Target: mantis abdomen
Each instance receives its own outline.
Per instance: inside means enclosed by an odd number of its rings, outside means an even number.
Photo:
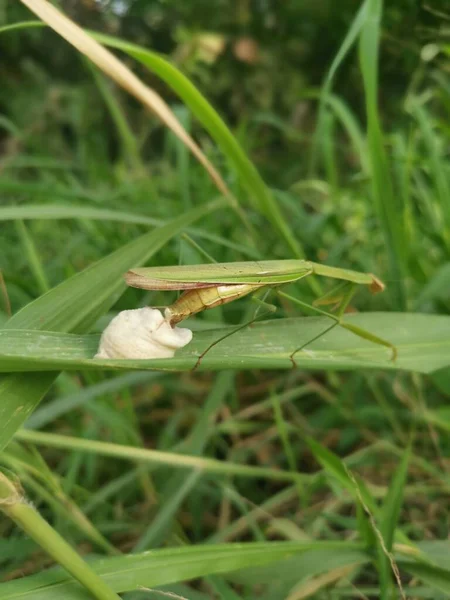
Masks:
[[[221,284],[209,287],[187,290],[170,306],[166,310],[165,315],[171,326],[173,326],[194,314],[235,300],[252,292],[265,285],[251,284]]]

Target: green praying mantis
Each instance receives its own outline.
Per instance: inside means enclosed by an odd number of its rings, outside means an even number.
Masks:
[[[385,285],[373,274],[333,267],[305,260],[289,259],[279,260],[204,264],[198,265],[138,268],[132,269],[125,274],[125,281],[129,286],[148,290],[183,290],[181,296],[172,304],[166,308],[165,318],[171,327],[196,313],[219,306],[260,290],[272,288],[297,281],[310,275],[326,276],[350,284],[350,290],[340,298],[340,304],[337,316],[307,304],[282,292],[277,292],[282,296],[302,306],[307,307],[331,318],[335,322],[315,338],[292,352],[290,359],[295,367],[294,355],[329,330],[338,325],[371,342],[390,348],[392,354],[391,359],[395,360],[397,353],[395,346],[389,342],[363,329],[342,320],[342,316],[352,297],[357,285],[367,285],[372,293],[384,291]],[[232,334],[227,334],[208,347],[198,359],[195,369],[212,346]],[[337,303],[336,295],[329,294],[322,299],[321,303]]]

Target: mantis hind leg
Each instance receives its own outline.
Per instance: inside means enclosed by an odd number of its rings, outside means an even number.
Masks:
[[[215,346],[224,340],[233,335],[241,330],[251,326],[256,321],[278,310],[275,306],[265,302],[265,299],[270,291],[269,289],[264,296],[264,300],[261,300],[254,295],[251,299],[259,304],[259,305],[251,319],[233,329],[228,333],[222,336],[213,342],[199,355],[195,364],[191,371],[193,372],[200,366],[201,362],[207,353]],[[268,309],[261,313],[259,311],[263,305]]]
[[[397,355],[397,349],[392,343],[369,332],[355,325],[345,322],[342,317],[356,290],[356,284],[348,284],[348,290],[345,294],[340,296],[337,308],[337,313],[335,314],[323,310],[317,307],[317,304],[337,303],[336,293],[332,292],[311,305],[301,301],[281,291],[277,292],[280,296],[302,307],[307,308],[328,317],[334,321],[332,324],[317,335],[293,351],[289,357],[294,368],[297,367],[294,356],[313,342],[339,325],[356,335],[373,343],[387,347],[392,351],[391,360],[395,362]]]

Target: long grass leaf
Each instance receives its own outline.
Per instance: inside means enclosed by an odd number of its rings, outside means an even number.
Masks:
[[[330,324],[326,317],[314,317],[275,319],[254,324],[251,328],[235,333],[207,352],[197,369],[204,371],[234,369],[292,369],[291,352],[317,335],[317,339],[295,356],[296,367],[311,370],[342,370],[365,369],[404,370],[427,374],[450,365],[450,316],[404,314],[400,313],[362,313],[346,317],[347,322],[377,333],[384,333],[397,348],[398,356],[395,362],[391,360],[391,350],[358,337],[348,331],[338,327],[324,336],[319,335]],[[93,359],[99,343],[99,335],[74,335],[48,331],[18,330],[0,330],[0,372],[90,369],[188,371],[196,365],[198,356],[220,337],[229,332],[229,328],[210,328],[195,332],[193,341],[171,359],[135,360],[107,360]]]
[[[410,451],[406,450],[399,467],[389,487],[387,496],[384,501],[380,517],[380,532],[383,542],[383,546],[380,541],[377,545],[378,555],[378,566],[380,574],[380,584],[381,598],[389,598],[391,593],[393,584],[392,571],[393,562],[391,554],[395,532],[399,518],[410,455]]]
[[[398,198],[395,196],[384,143],[378,108],[378,60],[382,4],[381,0],[366,0],[367,8],[366,17],[361,32],[359,50],[361,71],[363,79],[365,96],[367,120],[369,152],[371,167],[371,180],[374,200],[386,245],[389,260],[390,278],[394,306],[400,310],[406,308],[407,301],[405,287],[405,263],[408,253],[407,242],[404,230],[403,209]]]
[[[360,551],[360,545],[349,542],[273,542],[267,543],[227,544],[165,549],[123,557],[111,558],[96,562],[92,565],[96,572],[118,593],[134,590],[140,586],[153,587],[196,578],[216,573],[224,573],[278,563],[282,566],[285,562],[292,565],[293,560],[301,560],[304,553],[306,562],[313,557],[319,561],[323,551],[328,557],[330,548],[344,557],[348,552],[348,560],[354,562],[358,555],[364,560],[365,555]],[[19,580],[0,584],[0,592],[2,600],[86,600],[86,595],[80,594],[75,583],[59,570],[51,570],[44,573]]]

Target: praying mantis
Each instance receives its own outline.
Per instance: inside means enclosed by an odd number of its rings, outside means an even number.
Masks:
[[[358,336],[377,344],[390,348],[392,354],[391,359],[395,360],[397,353],[395,346],[388,341],[352,324],[343,321],[341,317],[349,303],[357,285],[366,285],[372,293],[382,292],[385,287],[381,280],[371,273],[365,273],[334,267],[299,259],[202,264],[198,265],[138,268],[132,269],[125,274],[125,281],[129,286],[148,290],[183,290],[182,295],[165,310],[165,318],[172,328],[183,320],[197,313],[230,302],[259,290],[273,288],[297,281],[310,275],[326,276],[350,284],[350,291],[340,297],[340,305],[337,316],[305,303],[282,292],[277,292],[283,297],[331,318],[335,322],[319,335],[323,335],[338,324]],[[321,303],[336,303],[337,299],[335,294],[329,294],[322,299]],[[292,352],[290,359],[295,367],[294,355],[308,345],[305,344]],[[200,355],[196,366],[212,346]],[[232,334],[228,334],[212,344],[213,345]]]

